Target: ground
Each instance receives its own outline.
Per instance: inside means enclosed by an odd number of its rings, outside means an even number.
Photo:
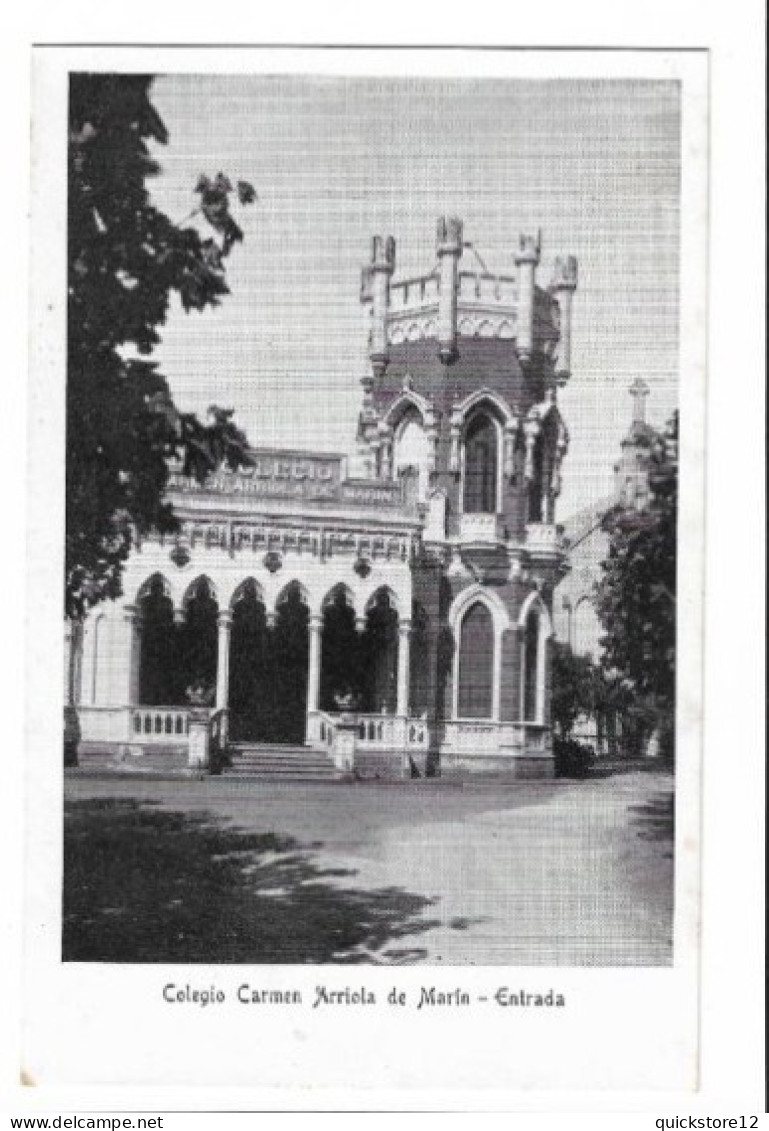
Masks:
[[[672,956],[673,842],[673,777],[662,772],[628,772],[581,781],[459,785],[433,781],[393,783],[287,783],[222,779],[160,781],[86,778],[74,771],[66,776],[63,958],[74,961],[257,963],[389,963],[617,966],[670,964]]]

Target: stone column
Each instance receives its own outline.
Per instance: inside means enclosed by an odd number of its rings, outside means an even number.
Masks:
[[[138,705],[140,694],[141,638],[141,630],[142,620],[140,607],[133,605],[126,605],[124,609],[124,617],[127,628],[128,642],[126,661],[127,689],[127,705],[132,706]]]
[[[307,712],[317,712],[318,708],[320,683],[321,653],[323,622],[323,615],[312,614],[309,621],[309,654],[308,677]]]
[[[548,723],[549,703],[548,670],[548,655],[549,649],[543,616],[541,612],[538,619],[537,655],[536,702],[536,721],[543,726]]]
[[[64,625],[64,650],[63,689],[63,700],[65,706],[71,706],[73,702],[72,667],[73,657],[73,628],[72,621],[66,617]]]
[[[555,259],[553,280],[550,286],[550,292],[558,301],[560,313],[560,322],[559,339],[556,368],[556,375],[560,382],[567,380],[571,371],[571,331],[573,295],[577,287],[577,259],[571,256]]]
[[[396,714],[403,717],[407,717],[409,712],[410,649],[411,621],[399,621],[399,640],[397,678],[397,699]]]
[[[520,359],[524,362],[528,362],[532,356],[534,345],[535,297],[535,274],[540,256],[539,236],[523,235],[519,236],[519,245],[515,255],[515,262],[518,269],[517,350]]]
[[[79,702],[80,656],[82,649],[82,622],[66,620],[65,625],[65,684],[64,688],[63,735],[64,761],[65,766],[74,766],[78,764],[78,747],[81,735],[77,706]]]
[[[233,615],[230,609],[218,611],[218,628],[217,676],[216,695],[216,709],[220,710],[228,708],[229,682],[230,638]]]
[[[371,330],[369,354],[374,374],[379,377],[384,373],[389,359],[387,337],[387,318],[390,295],[390,279],[395,269],[395,240],[391,237],[374,236],[372,240],[371,259],[364,271],[364,294],[372,303]]]
[[[438,218],[437,229],[437,245],[436,249],[439,260],[440,282],[438,324],[439,357],[444,364],[450,364],[457,357],[457,296],[458,262],[463,250],[463,222],[456,217],[443,217]]]

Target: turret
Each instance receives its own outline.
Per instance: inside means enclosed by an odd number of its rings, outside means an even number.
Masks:
[[[573,295],[577,287],[577,259],[572,256],[555,259],[553,278],[549,288],[550,292],[558,301],[560,313],[560,323],[558,353],[556,369],[556,378],[565,382],[571,374],[571,320]]]
[[[642,510],[646,505],[649,495],[650,439],[654,437],[654,431],[646,422],[645,400],[649,394],[649,387],[642,379],[636,379],[629,389],[633,402],[632,422],[628,433],[621,443],[621,457],[614,467],[615,477],[615,488],[617,499],[624,507]]]
[[[462,221],[455,217],[439,217],[437,225],[437,253],[440,265],[440,282],[438,324],[438,351],[440,359],[445,364],[450,364],[457,356],[457,307],[458,261],[462,254],[463,240],[463,228]]]
[[[519,235],[519,245],[515,255],[515,261],[518,271],[517,351],[521,360],[525,362],[531,359],[534,343],[534,315],[535,273],[540,257],[540,238],[539,233],[536,237],[523,234]]]
[[[374,374],[379,377],[385,372],[389,359],[387,341],[387,312],[388,314],[390,279],[395,269],[395,241],[393,237],[374,236],[372,240],[371,258],[370,263],[363,268],[361,301],[372,303],[369,355]]]

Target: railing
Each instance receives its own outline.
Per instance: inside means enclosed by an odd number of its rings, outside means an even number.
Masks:
[[[405,719],[406,739],[406,749],[425,750],[429,747],[430,737],[429,727],[425,720],[413,719]]]
[[[429,744],[429,729],[425,720],[408,718],[401,716],[386,716],[379,714],[358,715],[357,742],[361,749],[425,749]]]
[[[532,524],[526,526],[526,545],[529,550],[552,553],[556,553],[564,550],[563,527],[553,524]]]
[[[325,712],[315,711],[308,714],[307,731],[307,743],[316,748],[327,750],[333,749],[336,730],[336,721],[333,716]]]
[[[379,714],[355,714],[355,745],[362,750],[383,750],[402,749],[423,750],[429,746],[429,728],[427,722],[421,719]],[[340,716],[325,712],[312,712],[308,718],[307,742],[314,747],[329,750],[333,749]]]
[[[489,722],[470,720],[463,721],[451,721],[446,723],[444,737],[444,745],[453,749],[459,748],[470,753],[486,754],[498,752],[502,743],[501,724],[494,722]]]
[[[159,744],[178,743],[186,740],[189,732],[189,708],[156,706],[131,708],[130,740],[144,744]]]
[[[212,757],[217,757],[223,754],[227,746],[228,734],[228,709],[221,708],[212,712],[209,719],[209,741],[210,753]]]
[[[505,754],[549,754],[551,747],[551,732],[549,727],[538,723],[516,722],[503,722],[466,719],[448,721],[445,726],[442,748],[460,751],[466,755]]]
[[[460,538],[462,542],[485,543],[496,543],[502,539],[502,525],[496,513],[469,513],[460,515]]]

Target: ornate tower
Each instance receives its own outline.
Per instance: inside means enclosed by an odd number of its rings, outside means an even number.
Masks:
[[[359,423],[359,440],[369,474],[376,479],[404,479],[404,496],[419,506],[424,517],[422,558],[414,570],[414,587],[432,636],[428,650],[430,676],[419,707],[436,720],[443,754],[461,757],[469,741],[471,719],[489,723],[500,751],[516,750],[520,758],[545,758],[549,751],[549,640],[552,590],[565,571],[565,554],[554,516],[569,435],[557,405],[557,391],[571,376],[571,304],[577,284],[577,261],[571,256],[555,260],[549,288],[537,284],[542,248],[541,235],[521,234],[512,252],[516,273],[491,273],[454,216],[438,218],[435,268],[428,274],[403,281],[394,279],[395,241],[375,238],[370,263],[364,268],[362,300],[370,313],[371,374],[363,378],[364,400]]]

